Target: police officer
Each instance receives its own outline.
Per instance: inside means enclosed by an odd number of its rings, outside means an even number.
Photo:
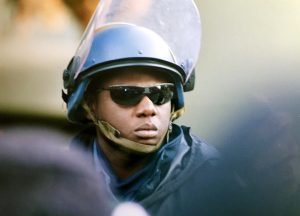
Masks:
[[[194,86],[194,70],[200,46],[200,23],[199,16],[193,1],[189,0],[178,1],[170,0],[159,0],[147,5],[143,14],[130,16],[130,12],[124,0],[123,8],[115,1],[100,3],[87,29],[76,53],[64,73],[64,86],[68,91],[62,95],[67,104],[69,121],[82,124],[87,127],[74,140],[74,144],[83,147],[92,154],[97,171],[103,173],[114,197],[119,200],[140,202],[151,215],[199,215],[201,211],[205,215],[214,215],[212,210],[221,209],[218,196],[211,189],[217,190],[218,186],[215,174],[215,165],[218,155],[214,148],[204,143],[197,137],[193,135],[188,127],[175,125],[174,121],[184,113],[184,91],[192,90]],[[117,15],[121,11],[123,15],[127,9],[129,16]],[[178,34],[174,35],[175,30]]]

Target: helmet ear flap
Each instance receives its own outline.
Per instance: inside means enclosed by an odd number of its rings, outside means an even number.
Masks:
[[[65,103],[68,103],[69,97],[70,96],[66,93],[64,92],[66,91],[62,90],[62,98]]]
[[[184,92],[188,92],[193,90],[195,86],[195,69],[193,69],[188,80],[186,82],[183,87],[184,91]]]
[[[67,107],[68,113],[68,119],[72,122],[76,123],[86,122],[86,118],[84,114],[82,105],[82,101],[84,101],[84,97],[87,86],[89,82],[89,80],[82,80],[82,81],[68,97]]]
[[[180,81],[179,80],[175,80],[174,85],[175,83],[175,97],[173,101],[172,102],[171,120],[172,121],[176,120],[178,118],[183,115],[184,111],[184,102],[183,87]]]
[[[70,90],[74,85],[74,81],[75,74],[79,67],[80,63],[80,58],[77,56],[73,56],[68,65],[66,69],[64,70],[63,74],[64,88]]]

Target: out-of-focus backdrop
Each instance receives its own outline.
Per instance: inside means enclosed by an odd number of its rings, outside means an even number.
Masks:
[[[62,82],[62,73],[75,51],[80,39],[81,35],[91,16],[98,2],[98,0],[0,0],[0,125],[4,126],[24,124],[27,125],[42,125],[54,127],[67,132],[72,131],[74,126],[67,123],[65,116],[66,112],[66,108],[61,98]]]
[[[210,143],[218,145],[229,128],[235,125],[235,121],[256,102],[274,106],[272,103],[288,105],[293,119],[299,126],[300,116],[299,106],[300,84],[300,2],[296,0],[281,1],[277,0],[228,1],[214,0],[207,1],[199,0],[196,3],[199,8],[202,20],[202,47],[197,68],[196,80],[196,89],[192,92],[186,94],[186,113],[178,122],[192,127],[194,132]],[[66,108],[61,99],[62,79],[62,72],[75,51],[83,31],[98,1],[94,0],[0,0],[0,126],[5,126],[18,123],[35,124],[46,124],[69,131],[74,127],[66,122]]]
[[[217,147],[235,173],[245,193],[243,198],[248,215],[300,215],[300,50],[300,0],[253,0],[249,1],[223,0],[197,0],[202,20],[202,47],[196,73],[196,89],[192,92],[186,93],[186,113],[177,123],[192,126],[192,131],[205,141]],[[66,120],[66,108],[61,98],[62,80],[62,73],[76,49],[82,33],[98,2],[97,0],[0,0],[0,139],[6,128],[12,126],[27,125],[49,127],[65,132],[69,140],[79,128]]]

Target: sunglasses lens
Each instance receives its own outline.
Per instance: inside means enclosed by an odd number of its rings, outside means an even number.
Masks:
[[[166,103],[170,101],[172,99],[173,95],[173,89],[171,85],[161,85],[159,86],[151,87],[150,94],[147,94],[147,95],[153,103],[157,105],[161,105]]]
[[[116,103],[121,105],[125,105],[128,106],[137,104],[142,99],[143,95],[143,89],[139,88],[140,87],[128,86],[115,86],[110,88],[110,92],[112,100]]]
[[[138,104],[142,99],[145,96],[149,97],[149,98],[154,104],[159,105],[165,104],[171,100],[173,96],[173,84],[161,84],[163,85],[159,85],[150,87],[128,86],[113,86],[109,87],[111,97],[114,102],[120,105],[131,106]]]

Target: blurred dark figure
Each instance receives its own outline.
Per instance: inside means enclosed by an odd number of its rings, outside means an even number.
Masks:
[[[56,133],[51,133],[45,130],[24,129],[4,130],[0,135],[0,215],[15,216],[61,216],[88,216],[111,215],[114,204],[106,190],[103,182],[99,175],[94,172],[94,170],[90,164],[91,162],[87,156],[78,150],[71,150],[67,149],[63,142],[64,138]]]
[[[244,215],[264,215],[296,216],[300,215],[300,160],[299,135],[299,112],[294,113],[291,109],[287,109],[284,103],[279,104],[271,101],[255,101],[247,108],[245,112],[237,117],[238,121],[235,128],[228,131],[228,135],[221,150],[226,160],[228,166],[234,170],[242,190],[239,195],[240,199],[243,203]]]

